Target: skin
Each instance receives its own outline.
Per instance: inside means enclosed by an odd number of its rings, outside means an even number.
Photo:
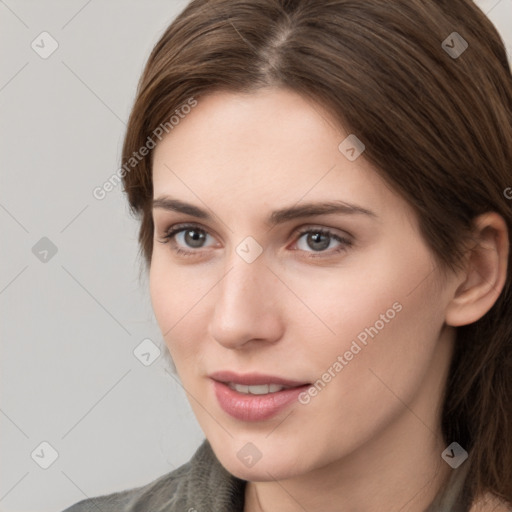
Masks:
[[[150,293],[155,315],[198,421],[222,465],[234,475],[247,481],[245,512],[274,511],[421,511],[432,501],[452,470],[439,456],[446,447],[441,435],[440,408],[457,326],[473,322],[485,314],[497,299],[505,283],[508,248],[507,228],[501,216],[490,212],[477,220],[476,232],[486,244],[467,257],[465,269],[442,280],[431,252],[419,233],[418,221],[410,205],[388,187],[362,155],[352,163],[337,148],[349,133],[335,124],[321,107],[286,89],[266,89],[250,95],[218,92],[199,99],[198,106],[155,147],[153,168],[154,198],[169,196],[205,209],[215,217],[210,221],[160,208],[154,208],[155,236],[150,272]],[[403,308],[379,332],[307,405],[294,403],[269,420],[249,423],[232,418],[219,407],[208,374],[221,370],[267,373],[305,382],[315,382],[346,352],[361,331],[375,324],[397,300]],[[307,202],[322,202],[340,199],[372,210],[377,216],[327,214],[297,219],[273,227],[265,221],[272,210]],[[335,235],[348,237],[353,245],[345,246],[331,237],[320,251],[310,236],[297,234],[298,228],[327,228]],[[181,233],[161,244],[170,226],[187,222],[206,232],[202,247]],[[264,250],[254,262],[248,264],[236,252],[237,245],[251,235]],[[256,464],[248,468],[236,454],[249,441],[263,454]],[[175,253],[172,246],[196,253],[189,258]]]

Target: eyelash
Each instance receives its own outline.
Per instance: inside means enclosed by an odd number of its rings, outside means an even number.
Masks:
[[[298,231],[296,235],[296,243],[304,234],[312,233],[326,235],[342,244],[339,247],[330,251],[321,251],[316,254],[308,254],[307,258],[329,257],[346,250],[351,247],[353,243],[348,239],[340,236],[325,228],[310,228],[312,227]],[[182,232],[192,229],[208,234],[206,230],[193,224],[182,224],[173,226],[167,230],[162,240],[158,241],[163,244],[171,242],[175,243],[174,236]],[[178,255],[186,257],[194,257],[199,256],[200,249],[188,251],[180,248],[171,244],[171,249]],[[322,254],[327,254],[327,256],[323,256]],[[301,251],[305,253],[309,251]]]

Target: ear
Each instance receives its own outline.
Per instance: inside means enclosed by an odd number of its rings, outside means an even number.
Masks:
[[[474,247],[470,249],[467,255],[465,269],[460,275],[460,283],[447,307],[445,320],[448,325],[455,326],[468,325],[478,320],[488,312],[497,300],[506,282],[509,250],[509,240],[507,224],[501,215],[495,212],[490,212],[481,215],[474,220],[474,239],[476,243]]]

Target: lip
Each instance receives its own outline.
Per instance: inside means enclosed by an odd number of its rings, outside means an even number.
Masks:
[[[214,380],[223,383],[229,383],[229,382],[246,385],[276,384],[291,387],[296,387],[305,385],[310,383],[286,379],[276,376],[265,374],[256,373],[242,374],[237,374],[231,371],[218,371],[207,376]]]
[[[236,419],[247,422],[262,421],[269,419],[297,400],[301,393],[310,387],[311,383],[304,383],[267,375],[255,374],[238,375],[231,372],[217,372],[210,376],[213,386],[214,393],[221,408],[228,414]],[[225,383],[232,382],[248,385],[272,384],[278,384],[291,387],[287,389],[265,395],[256,395],[240,393],[232,389]]]

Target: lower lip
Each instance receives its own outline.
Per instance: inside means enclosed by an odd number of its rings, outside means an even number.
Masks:
[[[275,415],[293,402],[298,400],[300,393],[312,386],[308,384],[299,387],[286,389],[278,392],[271,393],[264,395],[257,395],[240,393],[232,389],[226,384],[212,380],[216,397],[222,409],[227,413],[238,420],[247,421],[262,421],[270,418]]]

